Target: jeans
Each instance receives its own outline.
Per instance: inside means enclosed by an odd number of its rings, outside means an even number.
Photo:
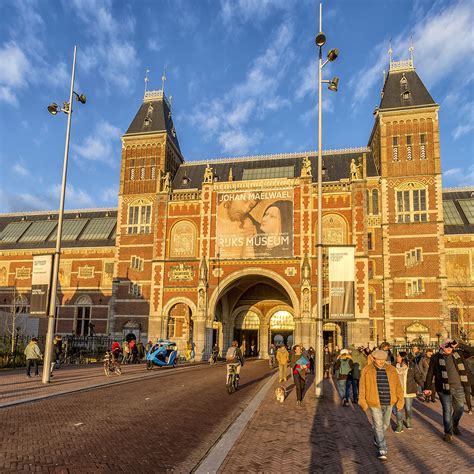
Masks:
[[[275,365],[275,355],[270,355],[269,358],[269,366],[272,367]]]
[[[27,376],[31,376],[30,375],[31,366],[34,365],[35,369],[35,375],[39,375],[38,359],[27,359]]]
[[[451,394],[449,395],[438,392],[439,399],[442,405],[443,413],[443,417],[444,433],[452,435],[453,433],[453,427],[457,427],[463,414],[464,408],[465,395],[463,387],[456,389],[451,389]]]
[[[388,450],[386,441],[385,437],[385,433],[390,423],[392,408],[392,406],[388,405],[382,405],[381,407],[377,408],[368,407],[372,417],[372,423],[374,434],[374,438],[377,445],[378,449],[386,454]]]
[[[411,397],[405,397],[404,400],[404,407],[400,410],[398,410],[395,405],[394,407],[394,411],[397,419],[397,422],[402,422],[404,418],[403,413],[404,411],[405,413],[405,419],[412,419],[413,415],[412,408],[413,402],[413,398]]]
[[[346,399],[346,386],[347,380],[345,379],[341,380],[337,380],[337,386],[339,395],[341,399],[342,400]]]
[[[302,401],[303,397],[303,394],[305,386],[305,379],[301,377],[299,373],[294,373],[293,376],[296,388],[296,393],[297,401]]]
[[[349,376],[346,382],[345,395],[345,397],[348,401],[350,398],[350,391],[352,385],[352,392],[353,398],[352,398],[354,403],[358,403],[359,389],[359,379],[355,379]]]
[[[287,373],[287,364],[279,364],[279,380],[282,381],[286,381]]]

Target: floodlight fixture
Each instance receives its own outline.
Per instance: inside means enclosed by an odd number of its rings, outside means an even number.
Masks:
[[[337,92],[338,89],[339,77],[334,77],[329,83],[328,89],[334,92]]]
[[[337,48],[330,50],[327,56],[328,60],[332,62],[333,61],[339,56],[339,49]]]
[[[321,31],[316,37],[315,40],[316,45],[320,48],[326,43],[326,38],[325,34]]]

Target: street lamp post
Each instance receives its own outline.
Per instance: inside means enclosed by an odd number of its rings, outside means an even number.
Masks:
[[[322,303],[323,293],[322,254],[323,247],[322,238],[322,179],[323,171],[322,148],[322,83],[329,83],[328,89],[336,93],[338,86],[339,78],[335,77],[331,80],[322,80],[322,70],[327,63],[333,61],[339,56],[339,49],[331,49],[327,55],[327,59],[323,62],[322,57],[322,48],[326,42],[326,37],[322,29],[322,1],[320,4],[320,23],[319,33],[316,37],[315,42],[319,50],[318,77],[318,158],[317,169],[318,187],[317,210],[317,309],[316,332],[316,339],[315,382],[315,396],[320,399],[323,395],[323,379],[324,375],[323,358],[323,307]]]
[[[74,84],[77,48],[75,45],[74,50],[72,70],[69,101],[64,103],[62,108],[55,103],[48,106],[48,110],[53,116],[61,111],[67,114],[67,125],[63,167],[62,182],[60,197],[60,201],[55,251],[54,255],[49,307],[48,316],[48,325],[45,345],[44,364],[42,378],[43,383],[50,383],[50,376],[52,357],[52,345],[55,326],[56,302],[56,298],[58,282],[59,264],[61,248],[61,241],[66,187],[68,158],[70,135],[71,122],[73,107],[72,108],[74,95],[76,100],[84,104],[86,103],[86,96],[77,94],[74,90]]]

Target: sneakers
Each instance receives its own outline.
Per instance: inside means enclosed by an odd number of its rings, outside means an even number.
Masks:
[[[296,406],[301,406],[301,401],[297,401],[296,404]]]
[[[397,424],[397,426],[395,432],[397,434],[402,433],[404,430],[403,421],[399,421]]]
[[[408,430],[412,430],[413,429],[412,420],[411,418],[407,418],[405,423]]]
[[[387,460],[387,452],[382,450],[380,450],[378,455],[378,459],[381,460],[385,460],[383,461]]]
[[[344,407],[350,406],[349,405],[349,403],[347,399],[344,399],[342,405]]]
[[[453,434],[457,435],[458,436],[462,436],[462,434],[458,426],[454,426],[453,429]]]
[[[26,375],[27,378],[32,378],[32,376],[30,375]]]
[[[473,413],[472,409],[471,411],[470,409],[467,413],[468,415],[472,415]]]
[[[443,439],[446,443],[452,443],[453,441],[453,436],[450,434],[444,434]]]

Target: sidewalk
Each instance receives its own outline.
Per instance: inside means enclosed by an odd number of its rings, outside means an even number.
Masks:
[[[365,413],[357,406],[342,407],[332,382],[325,380],[324,390],[325,398],[317,401],[314,396],[314,385],[311,377],[302,407],[297,408],[294,386],[287,382],[292,389],[290,394],[282,405],[275,400],[274,391],[279,384],[275,382],[269,390],[262,403],[221,466],[219,472],[309,472],[348,473],[445,472],[466,473],[474,471],[474,416],[464,415],[461,421],[462,437],[455,437],[453,444],[449,445],[442,441],[442,415],[439,401],[435,404],[414,403],[414,430],[397,434],[393,433],[394,420],[387,433],[389,457],[385,462],[377,460],[372,431]]]
[[[108,377],[105,376],[102,362],[97,364],[64,366],[54,372],[54,376],[49,384],[43,384],[41,380],[42,367],[40,367],[40,377],[27,378],[25,374],[25,368],[5,371],[0,372],[0,408],[59,395],[96,388],[113,384],[125,383],[150,377],[161,376],[166,376],[178,370],[185,370],[204,363],[182,364],[175,369],[171,368],[156,368],[147,371],[145,364],[130,364],[122,366],[122,376],[117,376],[112,374]]]

